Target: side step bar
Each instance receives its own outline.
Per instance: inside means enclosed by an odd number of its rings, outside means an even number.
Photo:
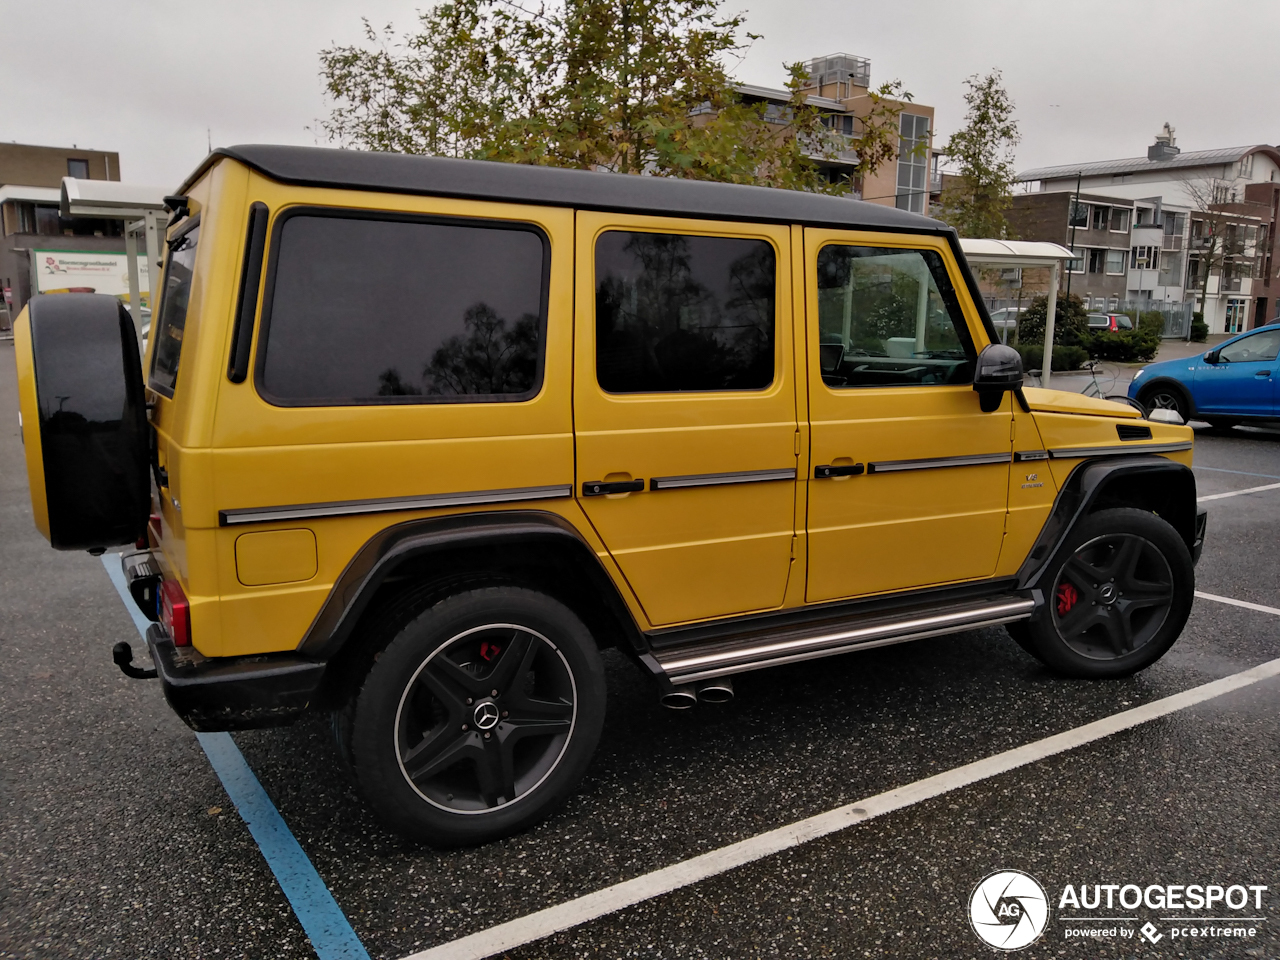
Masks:
[[[794,662],[1027,619],[1036,607],[1033,600],[1015,596],[1002,597],[900,612],[895,616],[884,615],[817,624],[761,635],[753,635],[657,651],[651,654],[671,684],[682,684]]]

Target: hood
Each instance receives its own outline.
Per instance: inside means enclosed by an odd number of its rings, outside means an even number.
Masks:
[[[1140,418],[1139,412],[1130,405],[1086,396],[1071,392],[1029,387],[1022,390],[1032,411],[1125,418],[1135,419]]]

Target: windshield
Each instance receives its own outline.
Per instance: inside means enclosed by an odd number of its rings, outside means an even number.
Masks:
[[[199,228],[198,221],[171,241],[161,296],[149,386],[166,397],[172,397],[177,375],[190,295]]]

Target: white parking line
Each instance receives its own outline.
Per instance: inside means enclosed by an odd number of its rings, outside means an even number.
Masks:
[[[1253,668],[954,769],[826,812],[491,928],[411,955],[404,960],[482,960],[687,886],[866,821],[979,782],[1280,675],[1280,658]]]
[[[1201,496],[1197,498],[1197,502],[1201,502],[1222,499],[1252,493],[1280,489],[1280,483],[1265,485],[1211,495]]]
[[[1276,608],[1212,594],[1196,591],[1195,596],[1200,598],[1270,614],[1280,616],[1280,608]]]

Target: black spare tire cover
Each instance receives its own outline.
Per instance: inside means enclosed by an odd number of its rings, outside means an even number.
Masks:
[[[30,334],[51,545],[58,549],[94,549],[132,543],[144,533],[150,512],[149,429],[139,351],[133,320],[116,297],[93,294],[37,295],[29,304]]]

